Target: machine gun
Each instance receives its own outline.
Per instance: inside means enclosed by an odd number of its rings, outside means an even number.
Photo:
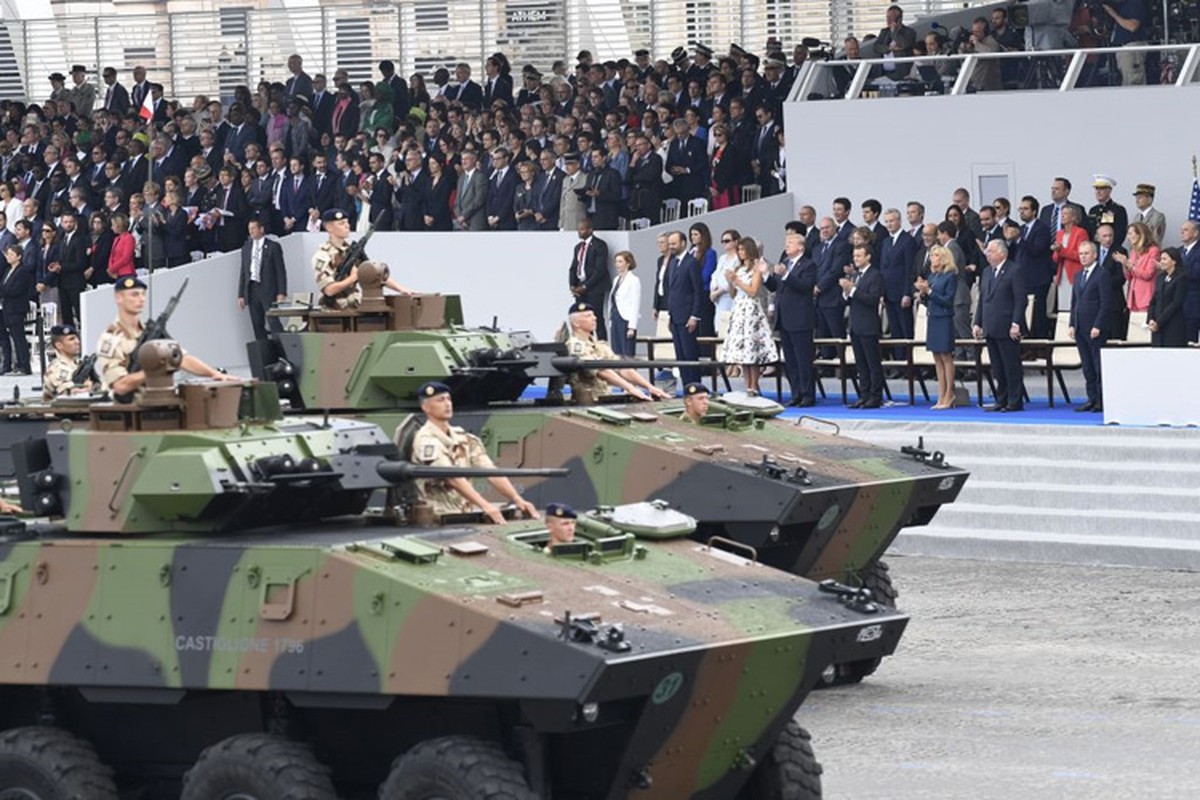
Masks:
[[[142,345],[150,341],[171,338],[166,327],[181,297],[187,288],[190,278],[187,278],[183,283],[177,293],[171,297],[163,311],[146,325],[131,354],[129,368],[129,372],[133,373],[139,369],[138,358],[138,353]]]
[[[95,384],[100,384],[100,378],[95,369],[97,358],[97,354],[93,353],[83,358],[72,376],[72,381],[75,386],[81,387],[90,380]]]
[[[375,223],[371,223],[366,232],[361,238],[353,242],[342,255],[335,274],[335,280],[340,281],[345,280],[349,275],[351,270],[366,259],[365,248],[375,230]]]

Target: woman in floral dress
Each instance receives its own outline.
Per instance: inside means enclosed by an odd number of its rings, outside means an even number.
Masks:
[[[778,356],[771,328],[757,295],[767,290],[762,285],[762,274],[756,267],[761,251],[753,239],[743,237],[738,243],[738,257],[740,262],[736,269],[726,270],[726,277],[733,300],[728,333],[725,339],[723,356],[725,361],[742,365],[748,394],[757,396],[759,392],[759,379],[763,365],[776,363]]]

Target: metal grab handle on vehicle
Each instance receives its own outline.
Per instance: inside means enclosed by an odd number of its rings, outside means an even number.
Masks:
[[[758,561],[757,549],[750,545],[723,537],[714,535],[709,538],[706,545],[713,550],[713,542],[720,542],[735,550],[741,550],[748,551],[751,555],[750,561],[757,563]]]

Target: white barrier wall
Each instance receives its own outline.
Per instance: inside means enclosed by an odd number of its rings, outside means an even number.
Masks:
[[[398,282],[417,291],[462,295],[466,325],[490,325],[496,317],[501,328],[529,330],[540,340],[550,340],[562,322],[572,298],[568,288],[568,272],[578,238],[575,233],[463,232],[419,233],[376,233],[367,249],[372,258],[389,264]],[[189,265],[155,273],[150,280],[150,313],[158,314],[186,277],[190,284],[169,325],[170,332],[193,354],[212,364],[243,374],[247,368],[245,344],[253,335],[248,315],[237,310],[236,299],[240,253],[228,253]],[[607,231],[597,234],[608,244],[610,255],[625,249],[632,251],[641,267],[644,320],[650,317],[658,232],[686,228],[698,220],[710,225],[715,240],[726,227],[766,241],[768,254],[781,248],[783,224],[790,218],[793,201],[788,194],[642,231]],[[311,258],[326,236],[304,233],[282,238],[290,294],[314,291]],[[115,314],[111,286],[86,293],[82,299],[84,350],[91,352]]]
[[[794,102],[784,105],[789,176],[794,176],[792,190],[800,202],[813,205],[821,216],[828,215],[833,197],[848,196],[853,203],[852,220],[860,220],[859,204],[869,196],[902,210],[909,199],[926,203],[928,221],[940,221],[957,186],[971,188],[973,207],[980,206],[980,187],[1005,186],[1015,215],[1019,197],[1028,193],[1048,203],[1051,180],[1060,174],[1074,183],[1071,199],[1089,208],[1095,201],[1091,183],[1093,172],[1111,175],[1119,184],[1112,197],[1132,213],[1135,208],[1132,193],[1137,182],[1153,183],[1158,189],[1155,207],[1167,215],[1167,242],[1178,243],[1179,224],[1187,217],[1192,181],[1193,132],[1200,123],[1200,83],[1181,88],[1159,86],[1094,88],[1071,91],[994,92],[960,96],[903,97],[837,101]],[[989,192],[982,199],[989,202],[997,195]]]

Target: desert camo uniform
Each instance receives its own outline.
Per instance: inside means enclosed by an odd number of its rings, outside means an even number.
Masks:
[[[324,288],[330,284],[335,282],[337,269],[335,262],[337,256],[344,253],[350,245],[344,243],[341,247],[328,240],[317,249],[312,261],[315,279],[318,290],[321,294],[321,305],[338,309],[355,308],[360,304],[362,296],[361,291],[357,286],[336,296],[330,297],[323,294]]]
[[[81,363],[81,358],[69,358],[60,354],[55,357],[47,366],[46,372],[43,378],[43,400],[49,401],[61,395],[68,394],[75,386],[73,378],[74,373]]]
[[[607,343],[593,338],[583,338],[573,335],[567,339],[568,353],[582,360],[618,360],[616,356]],[[569,381],[573,394],[589,390],[596,398],[610,393],[610,386],[598,374],[597,370],[581,370],[572,374]]]
[[[415,434],[412,447],[412,458],[414,462],[425,465],[444,467],[461,466],[493,468],[493,463],[480,439],[460,427],[452,426],[445,432],[432,422],[426,422]],[[418,482],[419,495],[430,504],[436,514],[442,515],[474,512],[478,510],[465,498],[451,487],[446,480],[424,479]]]
[[[132,353],[144,329],[143,325],[139,320],[137,330],[132,332],[126,329],[117,319],[101,335],[97,349],[96,371],[105,390],[110,390],[113,383],[128,374]]]

